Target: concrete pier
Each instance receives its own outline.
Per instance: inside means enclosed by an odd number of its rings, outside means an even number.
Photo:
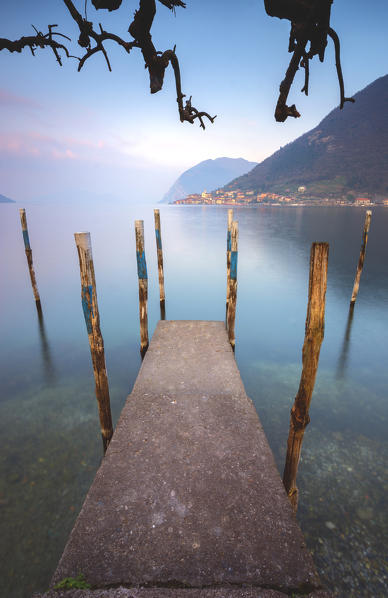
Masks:
[[[157,327],[132,392],[128,397],[105,457],[90,489],[53,578],[51,587],[68,576],[74,578],[81,573],[92,589],[86,590],[48,591],[44,597],[91,598],[277,598],[294,595],[321,598],[330,596],[323,591],[287,497],[254,406],[247,398],[223,322],[185,321],[160,321]]]

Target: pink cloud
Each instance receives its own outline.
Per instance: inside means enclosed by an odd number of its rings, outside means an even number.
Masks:
[[[17,134],[0,134],[0,152],[10,155],[22,156],[31,155],[35,156],[40,155],[39,148],[34,145],[30,143],[26,143],[22,136]]]
[[[54,151],[61,152],[62,148],[62,144],[59,141],[52,137],[35,132],[19,133],[21,132],[15,132],[11,133],[0,133],[0,152],[4,154],[20,157],[25,156],[47,156]],[[63,157],[66,157],[65,151],[63,149]]]
[[[58,136],[43,134],[38,131],[12,131],[0,133],[0,155],[18,159],[23,157],[36,158],[44,160],[89,162],[106,166],[119,165],[126,167],[131,159],[126,148],[117,143],[112,143],[98,138],[94,140],[83,136],[62,136],[58,132]]]
[[[64,142],[70,145],[74,145],[88,148],[93,149],[101,149],[105,147],[107,145],[101,140],[97,141],[97,142],[89,140],[90,139],[71,137],[65,137]]]
[[[10,91],[6,89],[0,89],[0,106],[23,106],[33,108],[41,108],[40,104],[34,100],[28,97],[25,97],[14,94]]]
[[[50,156],[56,160],[72,159],[71,160],[77,159],[77,155],[73,153],[70,149],[66,149],[63,151],[59,151],[55,149],[53,149]]]
[[[43,134],[37,131],[30,131],[28,132],[18,132],[0,133],[0,153],[18,158],[25,157],[39,157],[43,159],[62,160],[97,161],[101,163],[110,162],[112,159],[112,149],[100,140],[95,142],[82,138],[70,137],[58,138]]]

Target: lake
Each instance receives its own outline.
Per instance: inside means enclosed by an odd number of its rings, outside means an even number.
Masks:
[[[238,289],[236,327],[236,358],[247,393],[255,404],[281,473],[284,463],[290,411],[299,383],[306,313],[310,247],[313,240],[330,242],[325,335],[310,413],[311,421],[305,434],[298,479],[300,495],[297,516],[323,582],[339,597],[382,597],[387,595],[386,542],[387,535],[388,455],[388,208],[374,207],[363,275],[352,320],[349,316],[349,305],[360,248],[365,209],[345,207],[259,207],[234,209],[239,225]],[[135,249],[134,219],[144,219],[149,280],[149,327],[151,336],[159,317],[158,280],[152,206],[98,204],[94,205],[26,206],[30,238],[44,318],[38,319],[28,273],[17,204],[0,204],[0,278],[1,282],[0,413],[2,447],[0,458],[0,556],[1,596],[21,598],[46,589],[103,454],[88,341],[81,305],[79,267],[73,232],[91,232],[102,333],[104,340],[114,422],[119,414],[140,368],[137,275]],[[227,208],[160,206],[164,255],[167,319],[225,319]]]

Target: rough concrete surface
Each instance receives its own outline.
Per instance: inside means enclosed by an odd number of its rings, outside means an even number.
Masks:
[[[133,390],[125,405],[109,448],[87,496],[52,581],[52,586],[65,577],[75,577],[81,572],[93,588],[151,586],[144,589],[112,589],[104,593],[100,590],[81,593],[67,592],[66,596],[110,598],[172,596],[208,597],[235,596],[261,598],[276,598],[292,592],[319,597],[320,582],[289,503],[254,406],[247,396],[222,322],[162,321],[158,325]],[[246,589],[235,586],[255,586]]]

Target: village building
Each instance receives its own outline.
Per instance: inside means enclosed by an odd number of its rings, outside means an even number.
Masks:
[[[357,204],[363,205],[367,205],[371,203],[371,200],[368,198],[355,198],[354,202]]]

